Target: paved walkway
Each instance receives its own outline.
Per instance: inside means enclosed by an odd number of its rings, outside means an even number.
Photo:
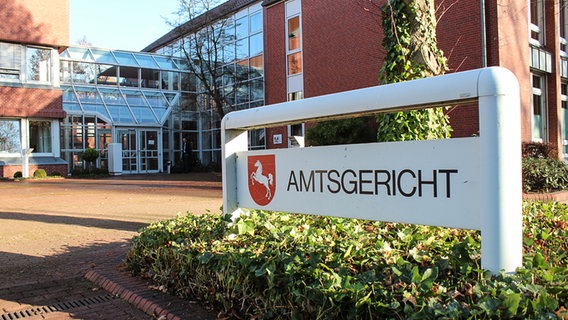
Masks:
[[[27,180],[20,182],[0,181],[0,319],[216,319],[216,313],[202,308],[196,303],[182,300],[154,289],[150,282],[133,277],[122,268],[122,261],[129,248],[128,242],[138,229],[153,221],[171,218],[177,214],[189,211],[196,213],[217,212],[222,204],[220,176],[212,174],[173,174],[168,175],[134,176],[111,177],[103,179],[59,179]]]

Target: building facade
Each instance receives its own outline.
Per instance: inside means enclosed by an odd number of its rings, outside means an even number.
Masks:
[[[140,53],[105,49],[69,46],[69,0],[6,0],[0,10],[3,23],[0,27],[0,169],[2,177],[11,177],[26,164],[30,174],[37,168],[64,174],[85,165],[79,154],[89,146],[101,152],[98,167],[108,167],[108,143],[117,143],[122,145],[121,159],[124,173],[162,172],[180,160],[181,137],[187,137],[192,143],[195,158],[205,165],[218,168],[221,153],[220,124],[222,116],[227,112],[377,85],[383,57],[380,9],[386,0],[316,1],[312,0],[229,0],[183,24],[153,42]],[[481,0],[477,1],[435,1],[438,44],[448,60],[449,73],[491,66],[506,67],[518,77],[521,91],[522,142],[548,142],[558,150],[558,157],[568,157],[568,0]],[[310,124],[295,125],[253,131],[249,136],[250,148],[286,148],[307,145],[304,136]],[[452,106],[448,109],[454,137],[465,137],[477,134],[479,125],[477,105]],[[206,59],[198,56],[199,42],[211,55]]]
[[[448,59],[450,73],[491,66],[500,66],[511,70],[518,78],[521,90],[522,142],[548,142],[557,148],[559,157],[568,157],[568,122],[566,115],[567,56],[566,52],[567,8],[566,0],[482,0],[478,1],[435,1],[438,24],[437,28],[438,44]],[[220,19],[250,6],[262,6],[264,38],[264,100],[269,104],[377,85],[379,72],[383,59],[380,7],[386,0],[366,1],[361,0],[326,2],[311,0],[294,0],[236,1],[232,0],[211,11]],[[454,137],[464,137],[478,134],[478,113],[476,105],[451,106],[449,113]],[[265,139],[267,148],[285,148],[301,145],[306,129],[304,124],[266,130]],[[149,46],[146,50],[159,52],[165,48],[178,46],[182,29],[188,35],[204,26],[190,21],[180,30],[174,30]]]
[[[0,177],[12,177],[17,170],[32,174],[35,169],[42,168],[51,173],[57,172],[64,174],[67,170],[67,165],[60,157],[59,134],[59,122],[66,116],[62,106],[62,93],[59,87],[59,53],[68,44],[69,32],[69,0],[5,0],[0,7],[0,89]]]

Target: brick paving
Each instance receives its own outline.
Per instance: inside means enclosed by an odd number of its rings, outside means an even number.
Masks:
[[[0,319],[4,320],[21,319],[127,319],[153,319],[152,317],[123,300],[94,285],[83,277],[75,277],[66,279],[48,280],[32,284],[0,289]]]
[[[0,182],[0,320],[27,319],[87,319],[161,319],[216,319],[218,313],[203,309],[200,305],[153,289],[149,281],[133,277],[120,266],[128,250],[127,239],[141,226],[150,221],[167,218],[171,211],[186,207],[190,210],[216,209],[220,200],[220,184],[218,176],[210,180],[198,181],[187,179],[195,176],[172,175],[168,176],[161,175],[152,177],[128,177],[83,181],[60,181]],[[88,199],[92,205],[79,211],[72,204],[75,199]],[[113,199],[119,193],[121,198]]]
[[[150,281],[135,277],[123,269],[122,262],[124,255],[118,253],[110,259],[107,255],[105,261],[88,270],[84,276],[51,280],[40,280],[36,282],[13,286],[0,287],[0,320],[27,319],[33,320],[40,319],[67,320],[66,319],[122,319],[126,320],[135,319],[166,319],[170,320],[193,319],[197,320],[216,319],[215,312],[206,310],[197,304],[153,289]]]

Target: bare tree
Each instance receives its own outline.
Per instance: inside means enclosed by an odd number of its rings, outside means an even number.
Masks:
[[[220,119],[228,112],[234,110],[235,96],[240,83],[248,79],[249,67],[241,67],[236,61],[237,42],[235,32],[235,22],[230,14],[230,8],[226,8],[226,4],[216,7],[220,0],[180,0],[178,15],[182,21],[188,21],[183,24],[177,26],[175,30],[179,33],[180,49],[183,57],[185,57],[186,66],[197,80],[197,90],[201,97],[199,100],[204,108],[210,108],[216,112]]]

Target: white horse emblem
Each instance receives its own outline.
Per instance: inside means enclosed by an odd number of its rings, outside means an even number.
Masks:
[[[268,173],[268,176],[263,175],[263,168],[262,163],[258,159],[253,166],[257,168],[256,171],[251,173],[250,177],[252,185],[254,185],[255,181],[261,184],[266,188],[266,192],[265,197],[267,199],[271,199],[272,195],[269,185],[270,187],[273,183],[273,175],[270,173]]]

